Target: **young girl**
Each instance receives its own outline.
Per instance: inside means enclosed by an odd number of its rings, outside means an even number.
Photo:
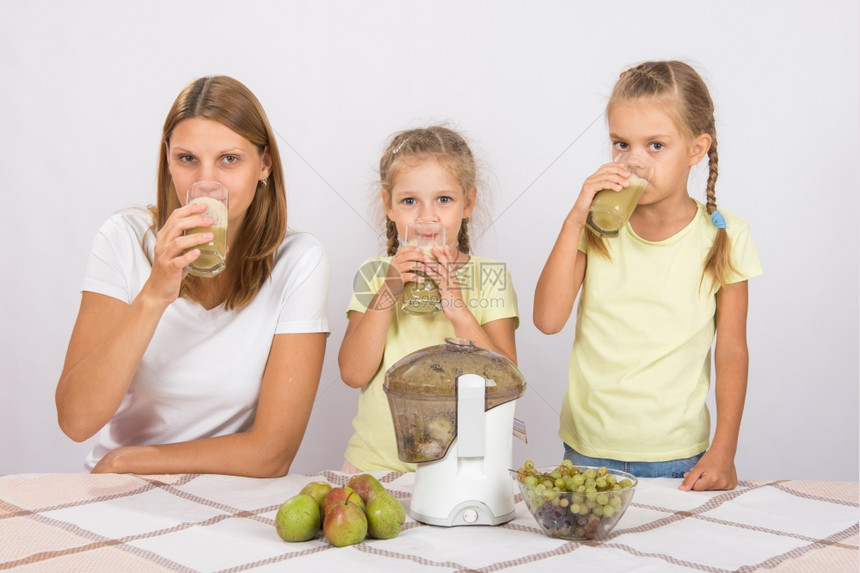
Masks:
[[[714,190],[719,168],[712,100],[702,78],[689,66],[677,61],[643,63],[621,74],[606,109],[613,152],[630,151],[651,157],[655,172],[629,221],[617,237],[600,239],[584,228],[590,204],[598,190],[626,188],[629,175],[618,163],[606,163],[587,179],[564,223],[535,289],[534,324],[547,335],[563,329],[581,286],[575,338],[569,365],[569,385],[562,407],[559,435],[565,444],[565,457],[577,465],[595,465],[630,471],[640,476],[684,477],[681,490],[733,489],[737,484],[734,461],[747,383],[748,353],[746,340],[747,280],[761,273],[758,256],[745,220],[717,208]],[[707,155],[709,168],[705,206],[687,195],[689,170]],[[708,449],[711,422],[705,402],[710,383],[711,347],[716,334],[715,354],[717,422],[713,441]]]
[[[164,123],[157,179],[157,206],[127,209],[112,216],[100,229],[86,270],[80,307],[55,395],[60,427],[71,438],[79,442],[97,435],[85,465],[94,472],[139,473],[211,473],[266,477],[286,475],[302,439],[318,386],[328,329],[326,306],[329,263],[319,243],[310,234],[288,231],[283,172],[274,133],[258,100],[242,83],[225,76],[209,76],[194,81],[178,95]],[[186,267],[201,255],[199,246],[213,239],[213,233],[184,234],[189,229],[214,225],[199,203],[187,203],[185,189],[198,180],[216,180],[229,189],[227,267],[214,277],[190,276]]]
[[[401,132],[394,136],[380,160],[381,199],[385,210],[388,256],[368,259],[362,266],[356,279],[356,290],[347,310],[349,322],[339,355],[341,377],[348,386],[361,389],[358,412],[353,421],[354,433],[348,442],[344,472],[384,470],[414,471],[414,465],[398,460],[393,423],[383,385],[386,371],[397,361],[413,351],[443,343],[446,337],[464,338],[516,361],[514,330],[518,325],[517,301],[509,275],[503,264],[470,254],[468,223],[477,201],[476,165],[471,151],[462,137],[451,129],[435,126]],[[404,283],[418,279],[415,270],[424,272],[438,284],[442,298],[442,312],[432,315],[415,315],[404,312],[400,300]],[[446,246],[432,250],[438,263],[415,247],[399,245],[408,224],[421,221],[441,222],[446,230]]]

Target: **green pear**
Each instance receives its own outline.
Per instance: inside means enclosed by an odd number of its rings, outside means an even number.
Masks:
[[[332,489],[332,485],[324,481],[317,481],[306,484],[300,492],[300,494],[307,494],[314,498],[319,506],[321,518],[323,517],[322,506],[324,500],[326,496]]]
[[[323,531],[327,540],[335,547],[342,547],[359,543],[363,541],[367,535],[368,525],[363,508],[351,502],[340,500],[331,505],[323,523]]]
[[[384,487],[373,475],[364,473],[366,474],[358,474],[351,477],[347,485],[359,494],[366,505],[373,493],[386,491]]]
[[[385,492],[376,492],[369,500],[366,507],[366,514],[368,525],[368,534],[372,537],[378,539],[388,539],[398,536],[405,522],[405,509],[399,500],[389,493]]]
[[[286,500],[279,509],[275,518],[275,527],[278,534],[283,540],[289,542],[306,541],[313,538],[320,529],[321,521],[319,506],[314,498],[305,494],[300,494]]]

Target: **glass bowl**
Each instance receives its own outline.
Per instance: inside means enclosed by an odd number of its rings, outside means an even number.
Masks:
[[[546,535],[567,540],[580,541],[590,541],[604,539],[618,522],[631,502],[638,482],[636,477],[626,472],[588,466],[571,466],[567,465],[534,467],[527,462],[522,469],[511,472],[516,480],[526,506]]]

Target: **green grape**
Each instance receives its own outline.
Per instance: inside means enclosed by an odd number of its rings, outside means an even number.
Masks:
[[[611,518],[616,512],[616,508],[611,504],[604,506],[603,509],[603,513],[604,517],[609,518]]]

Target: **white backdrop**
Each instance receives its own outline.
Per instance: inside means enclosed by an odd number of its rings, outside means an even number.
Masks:
[[[507,261],[519,295],[522,320],[517,336],[520,365],[529,386],[516,411],[527,425],[528,445],[515,440],[515,464],[529,457],[543,464],[560,462],[562,449],[556,433],[573,327],[551,337],[540,334],[531,322],[533,285],[583,179],[609,156],[603,108],[613,82],[624,67],[648,59],[684,59],[702,70],[716,100],[720,156],[719,205],[749,220],[766,273],[750,282],[750,383],[737,461],[741,479],[858,479],[858,159],[860,155],[858,9],[857,0],[692,3],[687,1],[401,2],[152,1],[148,2],[0,0],[0,158],[0,189],[4,203],[0,250],[5,269],[0,284],[0,473],[80,471],[87,444],[71,443],[57,427],[53,393],[79,302],[79,285],[93,236],[107,215],[127,205],[152,202],[160,127],[173,99],[186,84],[204,74],[229,74],[247,84],[261,100],[278,135],[286,170],[291,227],[314,233],[326,247],[334,267],[329,301],[332,329],[315,409],[293,471],[339,468],[358,394],[340,381],[336,361],[354,271],[364,258],[380,251],[379,230],[370,208],[376,164],[386,138],[396,130],[441,120],[467,134],[482,159],[489,184],[481,193],[493,224],[477,241],[477,253]]]

